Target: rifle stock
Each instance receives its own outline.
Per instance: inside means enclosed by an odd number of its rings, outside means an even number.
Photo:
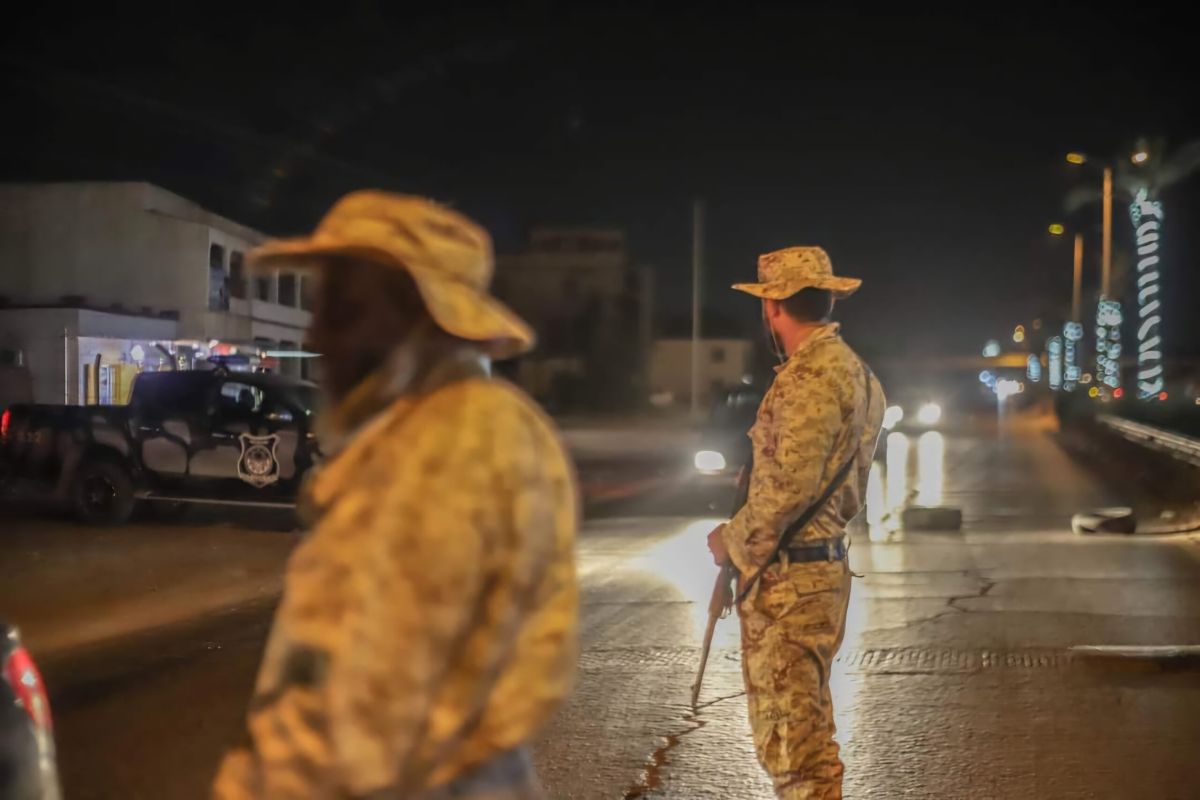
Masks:
[[[733,584],[737,572],[730,562],[726,562],[720,569],[710,597],[706,629],[703,641],[698,671],[691,689],[691,705],[694,713],[697,708],[699,696],[713,637],[718,620],[726,616],[731,607],[733,599]]]
[[[727,559],[720,568],[709,600],[707,624],[703,640],[698,670],[691,688],[691,703],[693,714],[697,709],[699,696],[717,622],[732,610],[734,599],[734,585],[738,573],[731,561]],[[742,470],[739,479],[738,491],[731,516],[736,514],[745,503],[748,495],[750,473],[751,469],[748,463]]]

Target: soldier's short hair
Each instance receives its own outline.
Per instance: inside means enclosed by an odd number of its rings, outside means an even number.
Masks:
[[[785,312],[798,322],[819,323],[829,322],[832,316],[834,301],[833,293],[829,290],[813,288],[805,288],[793,295],[780,301]]]

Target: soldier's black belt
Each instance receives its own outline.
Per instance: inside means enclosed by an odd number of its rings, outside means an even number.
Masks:
[[[824,539],[790,543],[786,549],[790,563],[802,563],[824,561],[838,561],[847,557],[846,536],[838,536]]]

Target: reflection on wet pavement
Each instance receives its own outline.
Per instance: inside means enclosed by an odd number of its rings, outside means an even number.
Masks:
[[[908,497],[908,482],[909,440],[907,435],[900,433],[892,433],[887,436],[885,466],[880,478],[884,487],[885,506],[884,515],[888,515],[904,506]]]
[[[918,441],[917,473],[916,480],[918,489],[916,505],[930,507],[942,504],[945,475],[945,442],[941,433],[931,430],[921,435]]]

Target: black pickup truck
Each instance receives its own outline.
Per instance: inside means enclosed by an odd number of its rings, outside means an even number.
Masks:
[[[96,524],[118,524],[128,519],[138,501],[282,507],[293,505],[305,473],[321,458],[312,424],[319,391],[314,384],[263,373],[239,373],[218,369],[140,374],[135,380],[128,406],[67,406],[16,404],[0,412],[0,482],[8,492],[49,491],[72,508],[81,521]]]

